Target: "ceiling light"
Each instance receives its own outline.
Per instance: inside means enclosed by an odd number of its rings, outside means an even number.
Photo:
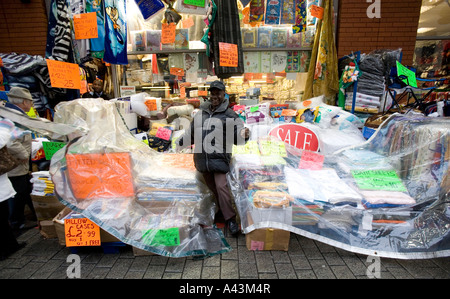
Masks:
[[[421,14],[426,12],[433,8],[435,6],[421,6],[421,10],[420,12]]]
[[[433,30],[437,28],[435,27],[421,27],[423,28],[418,28],[417,33],[425,33]]]

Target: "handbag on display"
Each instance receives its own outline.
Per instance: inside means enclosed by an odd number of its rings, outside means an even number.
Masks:
[[[3,146],[0,150],[0,175],[2,175],[12,170],[18,166],[19,164],[19,160],[17,160],[14,156],[10,154],[6,146]]]

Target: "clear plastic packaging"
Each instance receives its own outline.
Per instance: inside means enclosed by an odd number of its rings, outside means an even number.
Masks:
[[[231,250],[221,231],[213,225],[213,221],[216,207],[210,193],[193,167],[192,155],[170,154],[158,153],[130,133],[121,119],[113,102],[96,99],[80,99],[69,102],[62,102],[57,105],[54,119],[56,123],[76,124],[88,129],[87,133],[73,139],[52,157],[50,169],[56,193],[61,202],[94,222],[121,241],[134,247],[161,255],[173,257],[194,256],[207,256],[222,253]]]
[[[450,180],[449,170],[450,119],[395,114],[384,122],[370,139],[356,146],[347,147],[331,153],[300,151],[295,155],[288,151],[286,157],[278,157],[284,162],[268,165],[264,163],[265,157],[260,153],[247,154],[236,150],[232,160],[232,169],[228,178],[242,222],[243,233],[248,233],[260,228],[278,228],[356,253],[392,258],[417,259],[450,256],[450,204],[449,200]]]

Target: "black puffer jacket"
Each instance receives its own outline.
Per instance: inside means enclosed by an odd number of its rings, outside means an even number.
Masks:
[[[210,111],[210,102],[206,102],[201,105],[199,110],[194,117],[189,129],[179,142],[179,146],[194,144],[194,162],[196,169],[200,172],[216,172],[227,173],[230,169],[229,164],[231,160],[232,144],[245,144],[246,140],[240,136],[240,132],[244,127],[244,123],[234,111],[228,107],[229,102],[226,98],[215,111]]]

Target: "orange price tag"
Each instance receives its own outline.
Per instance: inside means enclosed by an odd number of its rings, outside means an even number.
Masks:
[[[170,74],[178,76],[184,76],[184,69],[180,68],[177,68],[174,67],[170,68]]]
[[[156,99],[150,99],[145,101],[145,105],[147,106],[147,110],[150,111],[156,111],[157,109],[157,104]]]
[[[208,91],[204,90],[198,90],[198,96],[208,96]]]
[[[46,59],[50,78],[52,88],[58,88],[81,89],[81,82],[79,66],[76,64],[64,62],[48,59]]]
[[[276,78],[275,79],[275,74],[273,73],[267,73],[266,78],[266,83],[274,83]]]
[[[316,17],[319,19],[323,19],[324,10],[325,9],[321,7],[316,5],[311,5],[311,16]]]
[[[219,57],[220,61],[219,62],[220,66],[229,67],[237,67],[238,65],[238,56],[237,45],[235,44],[231,44],[227,43],[219,42]]]
[[[258,78],[258,80],[263,78],[263,74],[261,73],[254,73],[253,75],[253,79],[257,80]]]
[[[65,239],[67,247],[84,246],[101,246],[100,233],[100,227],[90,220],[86,218],[72,218],[70,219],[65,219],[64,222]]]
[[[170,44],[175,42],[176,30],[176,24],[174,23],[163,23],[162,26],[161,39],[161,43],[164,44]]]
[[[94,12],[86,13],[74,15],[73,21],[74,23],[75,39],[85,39],[98,38],[97,16],[95,11]]]
[[[185,29],[187,29],[193,26],[194,24],[194,22],[192,18],[190,17],[182,21],[182,27]]]
[[[68,175],[71,189],[75,198],[79,199],[102,198],[111,198],[130,197],[135,195],[131,170],[131,158],[129,152],[123,153],[86,154],[67,154],[66,156]]]

